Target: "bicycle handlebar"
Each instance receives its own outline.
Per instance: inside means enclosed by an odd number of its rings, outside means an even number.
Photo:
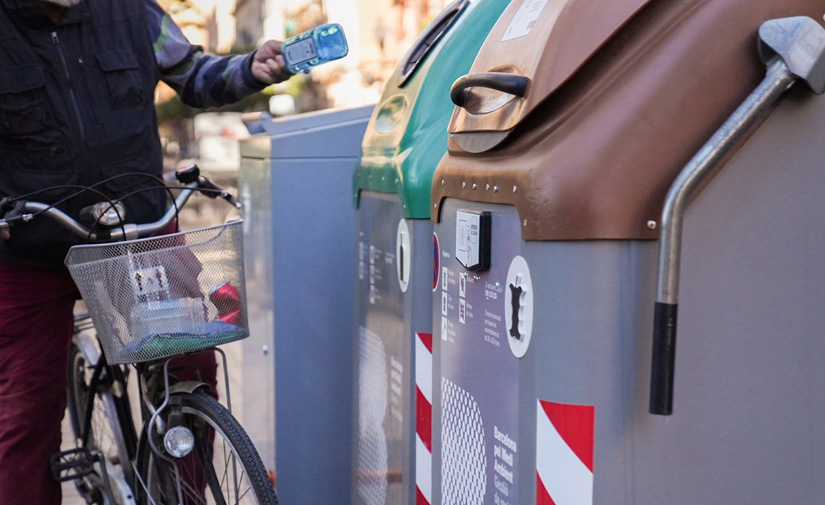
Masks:
[[[142,224],[127,223],[99,229],[88,228],[62,211],[48,204],[34,201],[18,201],[13,211],[15,215],[10,219],[6,216],[0,219],[0,230],[8,229],[11,224],[17,221],[27,222],[40,215],[47,215],[54,221],[76,235],[90,242],[107,242],[127,240],[152,236],[165,229],[173,223],[179,211],[186,203],[194,191],[200,190],[212,198],[219,196],[237,208],[241,208],[241,204],[236,201],[228,192],[216,186],[205,177],[197,176],[191,179],[181,188],[180,192],[174,202],[160,219],[154,222]],[[218,192],[214,196],[211,192]]]

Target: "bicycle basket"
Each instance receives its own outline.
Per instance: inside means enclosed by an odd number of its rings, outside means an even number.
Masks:
[[[243,264],[242,223],[237,221],[228,224],[187,232],[108,244],[79,245],[71,248],[65,262],[85,302],[96,329],[108,361],[113,364],[132,363],[162,358],[207,348],[245,338],[248,334]]]

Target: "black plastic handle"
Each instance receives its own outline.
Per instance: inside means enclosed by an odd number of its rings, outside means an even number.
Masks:
[[[403,66],[403,69],[399,77],[398,86],[403,87],[432,48],[440,39],[455,23],[461,14],[469,4],[471,0],[455,0],[442,11],[428,26],[415,42]]]
[[[518,75],[499,72],[483,72],[465,75],[455,81],[451,88],[450,95],[451,99],[456,106],[463,107],[466,101],[466,89],[472,87],[483,87],[500,91],[516,96],[521,97],[525,95],[530,80],[526,77]]]
[[[678,304],[672,304],[656,302],[655,306],[650,396],[649,413],[656,415],[671,415],[673,410],[674,376]]]

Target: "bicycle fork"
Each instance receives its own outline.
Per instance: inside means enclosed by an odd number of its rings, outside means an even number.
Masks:
[[[192,451],[207,451],[203,446],[209,442],[201,436],[197,437],[184,425],[180,402],[175,399],[175,394],[193,394],[202,387],[207,387],[206,383],[194,381],[181,382],[170,385],[169,364],[176,356],[164,361],[162,370],[163,380],[163,401],[156,408],[152,399],[158,397],[159,391],[149,383],[146,376],[151,376],[154,372],[140,375],[141,389],[141,398],[149,418],[145,423],[144,435],[147,443],[154,456],[167,463],[174,471],[174,487],[169,483],[168,479],[160,479],[167,488],[167,495],[170,491],[177,496],[178,505],[184,504],[182,484],[183,480],[177,460],[186,456]],[[227,360],[224,351],[218,348],[212,348],[205,351],[215,351],[221,355],[223,367],[227,411],[231,412],[231,404]],[[152,497],[148,485],[140,475],[139,471],[133,462],[136,481],[142,488],[153,505],[158,505]],[[207,479],[209,486],[217,486],[214,475]],[[181,449],[180,440],[189,438],[188,447]],[[164,441],[165,452],[156,442],[155,436]],[[184,430],[187,432],[174,437],[174,430]],[[198,457],[202,459],[207,452],[201,452]]]

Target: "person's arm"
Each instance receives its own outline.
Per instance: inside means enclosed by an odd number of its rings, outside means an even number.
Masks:
[[[156,0],[144,0],[151,39],[153,43],[155,57],[162,80],[172,87],[186,104],[198,108],[213,107],[235,102],[262,89],[269,84],[287,79],[291,74],[286,70],[281,53],[281,43],[277,41],[268,41],[255,52],[244,55],[220,57],[204,54],[202,47],[190,44],[180,29],[166,12],[158,5]]]

